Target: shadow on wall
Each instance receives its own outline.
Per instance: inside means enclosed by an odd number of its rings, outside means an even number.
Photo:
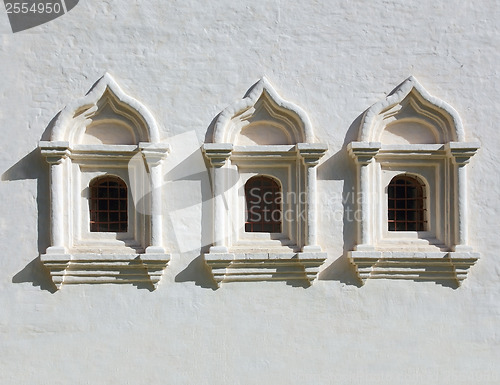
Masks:
[[[204,143],[208,143],[212,142],[212,140],[215,128],[215,125],[220,115],[220,113],[213,118],[207,129],[204,141],[206,142]]]
[[[3,181],[32,180],[37,180],[37,194],[36,199],[38,216],[37,225],[38,241],[37,239],[38,255],[11,279],[13,283],[24,283],[28,282],[35,286],[53,293],[57,290],[51,278],[49,273],[40,261],[40,255],[45,252],[50,243],[50,203],[49,180],[49,165],[42,156],[39,148],[36,148],[3,173],[1,179]],[[60,112],[53,117],[43,132],[41,140],[48,140],[52,129],[60,113]]]
[[[194,259],[192,261],[184,270],[177,274],[175,278],[175,282],[194,282],[196,286],[209,289],[216,290],[218,289],[217,283],[213,278],[212,274],[204,259],[203,254],[208,252],[209,247],[207,247],[201,250],[201,254]]]
[[[38,241],[37,243],[39,255],[34,259],[12,278],[12,283],[21,283],[30,282],[34,286],[38,286],[43,290],[47,290],[51,292],[55,292],[56,288],[51,279],[48,271],[45,269],[40,260],[40,254],[44,253],[50,242],[49,209],[50,204],[49,195],[49,183],[48,179],[49,171],[48,165],[43,158],[38,148],[32,151],[9,169],[2,174],[2,181],[14,181],[21,180],[36,179],[37,183],[37,194],[36,198],[38,215],[38,221],[37,225],[38,233]]]
[[[184,159],[164,176],[164,185],[185,181],[196,182],[200,185],[201,199],[201,203],[197,194],[191,195],[179,190],[170,191],[175,198],[164,201],[167,207],[167,212],[176,213],[176,216],[182,215],[182,210],[197,206],[201,204],[201,248],[197,250],[185,250],[186,246],[183,244],[182,239],[177,239],[176,249],[188,255],[195,256],[188,266],[175,277],[175,282],[194,282],[198,287],[216,289],[217,285],[208,267],[205,263],[202,255],[207,252],[212,239],[213,229],[212,221],[213,219],[213,195],[212,191],[213,187],[208,165],[207,161],[203,155],[201,146],[197,150]],[[176,224],[168,214],[165,220],[165,224],[171,234],[175,234]]]
[[[318,280],[338,281],[344,284],[358,287],[362,287],[362,282],[358,277],[354,268],[347,258],[347,252],[353,249],[356,239],[356,223],[352,217],[356,209],[356,201],[353,194],[354,194],[356,183],[356,168],[354,163],[349,157],[347,150],[347,145],[351,142],[357,140],[358,130],[364,113],[363,111],[351,124],[347,132],[341,149],[327,160],[318,166],[318,180],[338,180],[343,181],[342,201],[343,207],[343,254],[321,272],[318,277]]]

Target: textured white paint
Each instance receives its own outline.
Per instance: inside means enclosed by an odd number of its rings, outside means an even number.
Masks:
[[[500,200],[498,113],[499,6],[497,1],[367,1],[325,0],[309,3],[293,1],[166,1],[132,2],[86,0],[62,17],[34,29],[12,35],[5,12],[0,12],[0,67],[3,73],[0,88],[0,171],[0,230],[3,252],[0,263],[0,384],[145,384],[331,384],[496,384],[500,382],[500,302],[499,224]],[[141,290],[131,285],[73,285],[51,294],[35,260],[49,246],[49,167],[35,150],[40,139],[49,139],[49,123],[64,106],[83,95],[108,70],[126,92],[147,107],[158,123],[161,142],[181,133],[195,132],[201,146],[212,120],[265,74],[282,96],[307,112],[317,140],[330,148],[318,168],[318,242],[329,255],[319,279],[311,288],[294,287],[283,282],[229,283],[214,291],[200,260],[211,228],[211,189],[208,179],[197,175],[167,178],[163,193],[163,243],[173,256],[156,291]],[[460,288],[454,289],[431,282],[372,280],[360,289],[343,252],[353,248],[356,224],[330,214],[340,206],[354,207],[350,200],[356,172],[344,148],[356,139],[360,114],[413,73],[431,94],[450,104],[461,117],[467,141],[480,141],[481,148],[468,165],[469,244],[482,255]],[[205,196],[199,210],[178,211],[181,200],[186,202]],[[185,233],[190,245],[177,246],[175,235]],[[170,209],[179,213],[177,220],[169,217]],[[172,146],[172,156],[184,152]]]

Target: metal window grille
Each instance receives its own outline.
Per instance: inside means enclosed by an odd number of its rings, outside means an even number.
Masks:
[[[90,232],[127,232],[128,222],[127,208],[128,204],[127,191],[127,186],[120,178],[114,177],[103,177],[92,181],[89,187],[90,191],[90,199],[89,203],[90,213]]]
[[[263,176],[257,176],[249,179],[245,185],[246,215],[245,232],[252,232],[278,233],[282,231],[281,190],[279,185],[273,179]]]
[[[425,231],[427,223],[426,217],[425,198],[425,187],[415,178],[406,175],[402,176],[397,176],[392,179],[388,187],[388,231]]]

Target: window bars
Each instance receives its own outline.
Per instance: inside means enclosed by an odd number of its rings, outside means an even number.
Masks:
[[[262,176],[256,176],[249,179],[245,185],[246,213],[245,232],[279,233],[282,231],[281,190],[277,182],[268,177]]]
[[[426,217],[425,198],[425,189],[423,184],[414,177],[405,175],[394,177],[389,184],[388,189],[388,231],[425,231],[427,222]]]
[[[127,205],[128,207],[127,186],[120,178],[107,176],[108,177],[99,178],[91,182],[89,187],[90,191],[90,199],[89,203],[90,209],[90,232],[127,232],[128,224]]]

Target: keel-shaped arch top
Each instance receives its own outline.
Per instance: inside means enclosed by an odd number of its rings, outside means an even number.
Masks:
[[[70,145],[77,144],[136,144],[143,142],[160,143],[160,138],[158,126],[150,111],[139,101],[125,93],[109,73],[105,73],[105,75],[99,79],[85,96],[69,104],[62,110],[55,123],[51,136],[51,141],[69,142]]]
[[[314,142],[311,124],[307,114],[298,106],[283,99],[276,91],[267,79],[264,77],[249,90],[244,98],[229,106],[221,112],[216,121],[212,139],[213,143],[232,143],[246,145],[265,145],[310,143]]]
[[[407,140],[408,144],[427,143],[443,144],[452,141],[466,141],[462,122],[456,110],[445,102],[429,94],[414,76],[410,76],[384,99],[370,107],[364,114],[359,133],[358,140],[364,142],[384,142],[384,138],[390,137],[394,134],[405,137],[410,136]],[[404,133],[400,128],[406,128]]]

